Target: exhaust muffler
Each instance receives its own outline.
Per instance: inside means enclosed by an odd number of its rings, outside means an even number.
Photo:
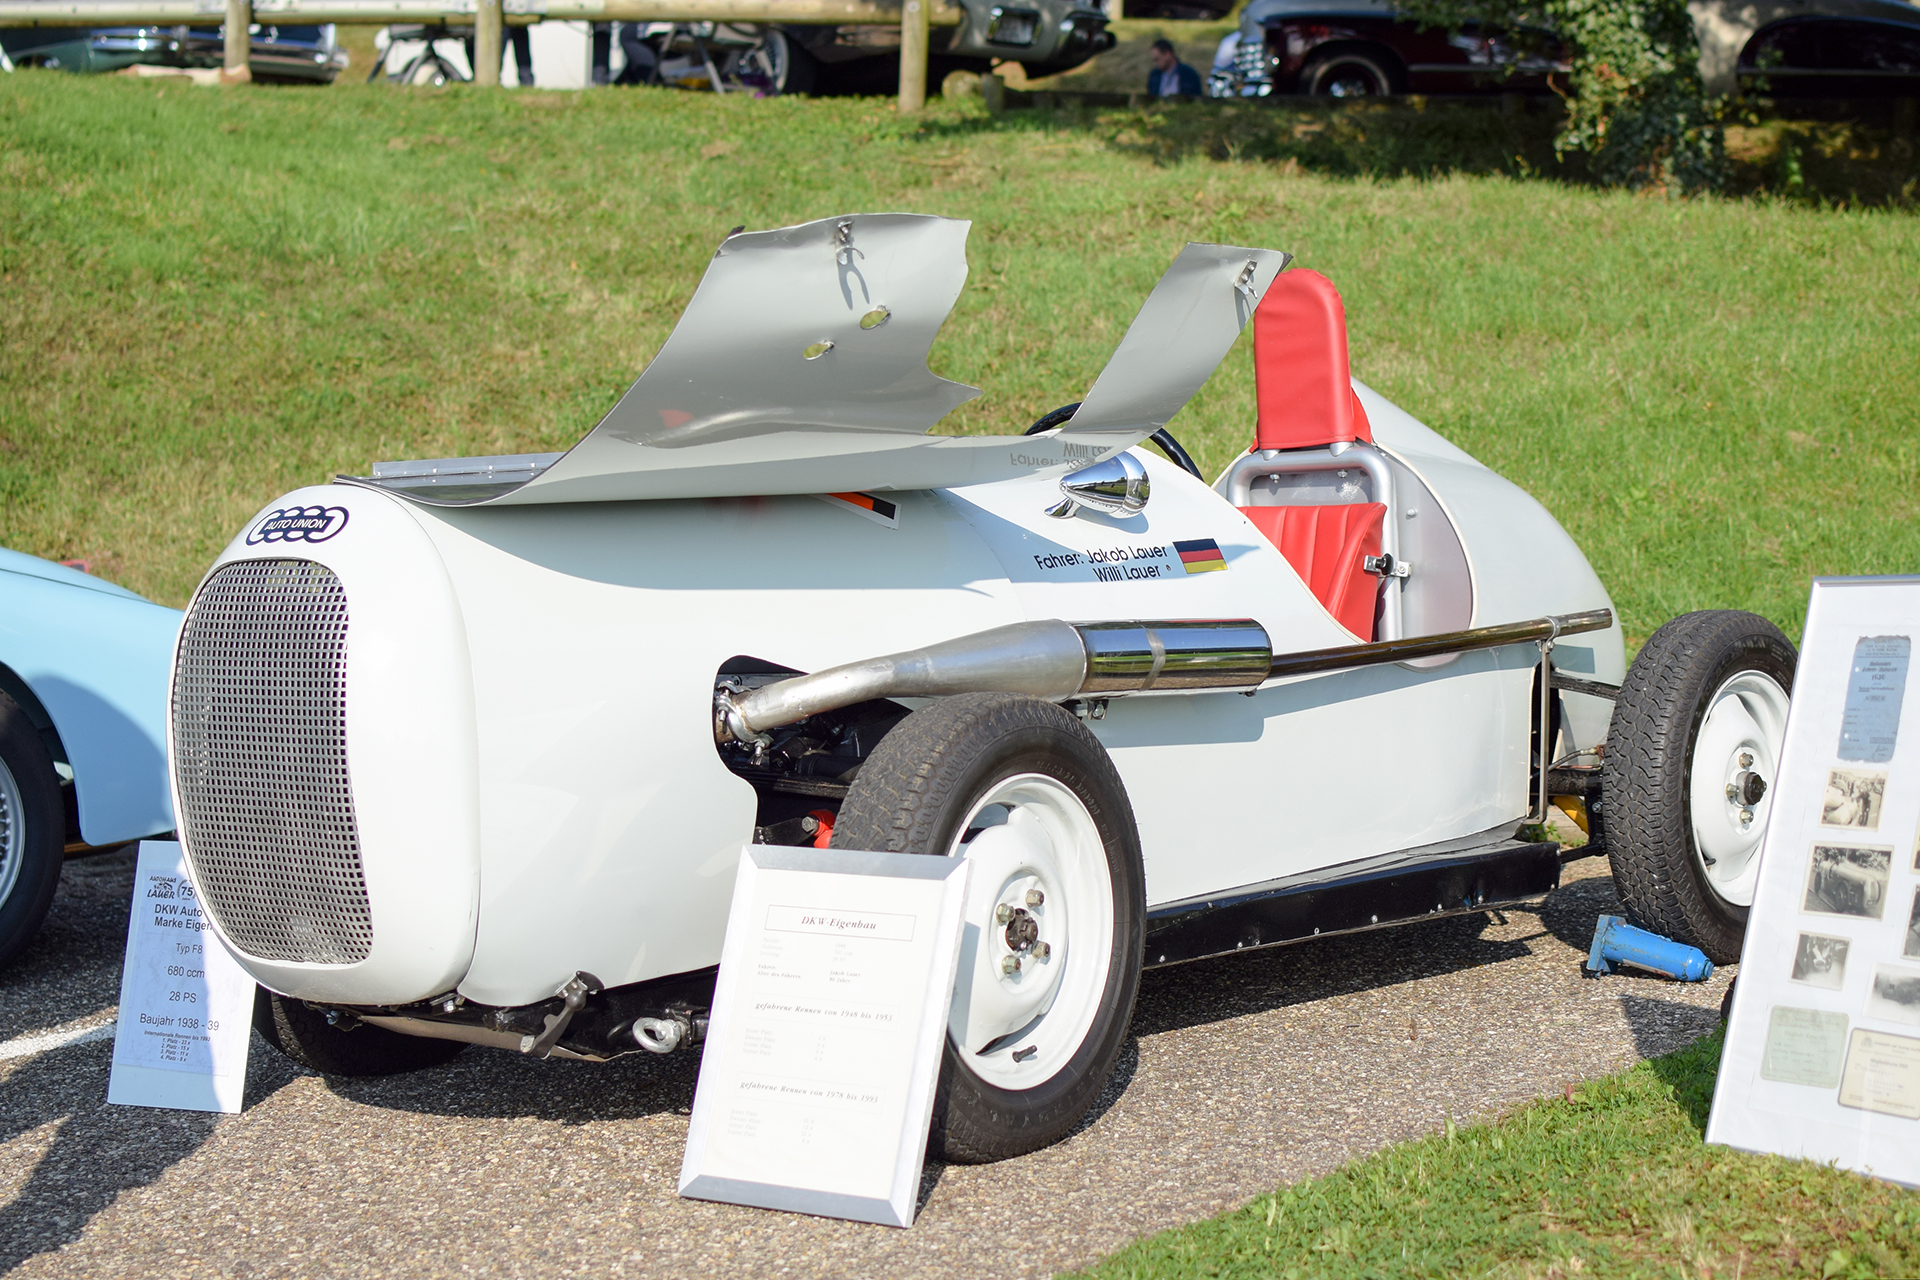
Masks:
[[[716,690],[715,731],[718,742],[757,742],[767,730],[864,701],[900,697],[940,697],[979,692],[1015,693],[1061,702],[1079,696],[1111,697],[1151,691],[1252,690],[1268,678],[1272,654],[1268,634],[1256,621],[1241,619],[1203,621],[1131,621],[1072,624],[1057,619],[1011,624],[910,651],[870,659],[772,683],[750,690]]]

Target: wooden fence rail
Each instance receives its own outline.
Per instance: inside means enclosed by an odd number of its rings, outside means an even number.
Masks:
[[[232,37],[257,22],[361,24],[380,25],[406,23],[475,25],[475,83],[498,85],[503,25],[523,25],[545,21],[900,25],[902,34],[898,105],[903,113],[921,110],[925,99],[930,26],[959,26],[965,14],[955,0],[506,0],[254,0],[109,0],[0,0],[0,27],[64,27],[222,25],[226,33],[224,63],[231,72],[247,66],[250,41]]]

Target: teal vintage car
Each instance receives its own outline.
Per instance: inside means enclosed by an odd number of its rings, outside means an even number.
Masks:
[[[75,568],[0,548],[0,966],[7,963],[32,940],[48,911],[64,858],[170,832],[174,825],[165,754],[168,679],[174,643],[183,615]]]

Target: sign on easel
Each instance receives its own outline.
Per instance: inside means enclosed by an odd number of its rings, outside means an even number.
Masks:
[[[137,865],[108,1096],[109,1103],[231,1113],[241,1110],[256,985],[209,927],[178,842],[142,842]]]
[[[1827,1162],[1909,1185],[1920,1185],[1920,696],[1906,697],[1916,637],[1920,637],[1920,577],[1815,579],[1756,891],[1706,1140],[1750,1150]]]
[[[679,1185],[682,1196],[908,1227],[912,1223],[957,966],[968,863],[964,859],[748,845],[739,867]]]

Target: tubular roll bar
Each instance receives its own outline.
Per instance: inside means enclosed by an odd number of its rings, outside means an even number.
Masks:
[[[1614,623],[1611,609],[1600,609],[1441,634],[1275,655],[1271,661],[1268,679],[1364,667],[1531,642],[1550,646],[1557,637],[1606,629]]]

